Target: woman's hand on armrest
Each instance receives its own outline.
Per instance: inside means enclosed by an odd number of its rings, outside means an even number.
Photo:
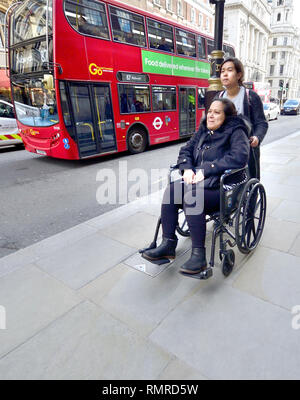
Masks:
[[[195,182],[193,182],[195,175],[195,174],[193,170],[191,169],[186,169],[188,170],[184,170],[183,179],[186,184],[191,184]]]
[[[195,184],[200,182],[204,180],[204,177],[203,172],[200,168],[200,170],[198,170],[194,177],[192,184],[193,183]]]

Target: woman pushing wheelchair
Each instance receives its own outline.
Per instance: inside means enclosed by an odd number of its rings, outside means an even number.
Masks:
[[[197,133],[191,138],[187,144],[180,149],[177,165],[182,174],[182,179],[170,183],[165,191],[161,208],[161,221],[163,234],[162,242],[158,247],[143,251],[142,256],[150,262],[157,263],[161,260],[174,259],[176,254],[177,240],[175,233],[178,222],[178,209],[183,208],[189,228],[192,242],[192,250],[190,259],[181,266],[180,271],[186,274],[197,274],[205,270],[207,266],[205,247],[206,225],[206,215],[216,212],[220,209],[220,177],[227,169],[237,169],[245,167],[248,162],[250,149],[247,126],[242,118],[238,116],[234,105],[228,98],[220,98],[213,101]]]

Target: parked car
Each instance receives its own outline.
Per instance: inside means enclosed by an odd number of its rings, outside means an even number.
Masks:
[[[9,103],[3,100],[0,100],[0,147],[10,145],[23,146],[22,140],[18,132],[17,123],[15,117],[13,106]]]
[[[278,105],[278,104],[272,102],[270,103],[264,103],[263,105],[265,117],[266,117],[267,121],[274,119],[278,119],[278,117],[280,114],[280,109]]]
[[[284,103],[283,110],[283,114],[293,114],[298,115],[300,112],[300,101],[297,99],[289,99]]]

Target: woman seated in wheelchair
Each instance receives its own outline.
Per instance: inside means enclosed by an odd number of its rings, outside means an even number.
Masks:
[[[228,169],[236,169],[245,167],[248,162],[250,148],[248,136],[248,129],[242,118],[238,116],[234,105],[227,97],[213,100],[206,116],[203,120],[197,133],[180,149],[177,166],[182,174],[182,179],[170,183],[165,191],[161,208],[161,219],[163,235],[162,242],[158,247],[144,251],[142,256],[149,261],[156,263],[163,259],[174,259],[177,242],[175,233],[178,222],[178,208],[183,208],[190,232],[192,243],[192,250],[190,259],[180,267],[180,271],[186,274],[197,274],[204,271],[207,267],[205,248],[206,224],[206,215],[219,211],[220,207],[220,192],[219,188],[221,175]]]

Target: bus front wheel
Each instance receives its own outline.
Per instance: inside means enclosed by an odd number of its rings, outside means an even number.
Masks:
[[[135,154],[140,153],[144,151],[147,145],[147,137],[146,132],[141,128],[137,127],[131,129],[128,134],[128,149],[131,154]]]

